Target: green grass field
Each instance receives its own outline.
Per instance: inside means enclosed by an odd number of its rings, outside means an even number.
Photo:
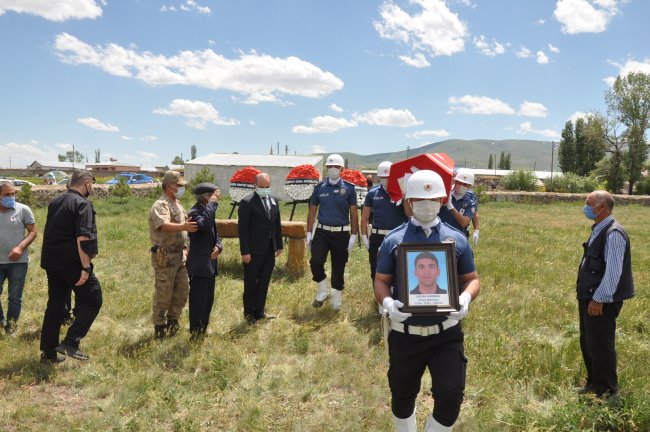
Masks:
[[[386,372],[387,362],[373,298],[365,248],[354,250],[346,271],[346,288],[340,313],[327,307],[317,310],[310,306],[315,290],[308,271],[298,279],[284,271],[285,254],[280,259],[271,285],[267,307],[278,318],[249,328],[243,321],[241,299],[243,287],[237,240],[227,239],[220,263],[215,303],[207,338],[201,343],[189,342],[186,316],[179,336],[159,342],[154,340],[150,315],[153,284],[148,248],[147,211],[153,200],[131,199],[123,203],[110,200],[95,201],[101,248],[94,268],[104,290],[104,307],[81,348],[92,356],[89,363],[70,359],[57,366],[40,365],[38,346],[41,322],[47,298],[45,272],[39,268],[41,236],[31,248],[31,261],[17,337],[0,337],[0,431],[58,430],[235,431],[391,431],[392,427]],[[649,207],[617,206],[614,213],[630,233],[637,297],[626,303],[617,324],[621,400],[607,405],[578,399],[573,388],[583,383],[584,375],[578,342],[577,313],[574,290],[582,242],[589,236],[589,223],[582,214],[582,203],[547,205],[488,203],[481,205],[481,238],[475,254],[483,291],[464,321],[468,366],[466,397],[455,431],[650,431],[649,312],[650,245]],[[421,427],[432,406],[429,377],[425,375],[418,403],[418,423]],[[44,226],[46,209],[34,210],[40,234]],[[224,202],[219,209],[219,218],[226,217],[231,206]],[[296,220],[306,220],[306,210],[303,205]],[[290,207],[282,207],[284,218],[288,218]]]

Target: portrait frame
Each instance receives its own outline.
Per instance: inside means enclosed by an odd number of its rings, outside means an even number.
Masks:
[[[459,297],[460,289],[458,281],[455,247],[454,242],[443,242],[441,243],[401,243],[397,249],[397,262],[399,277],[397,281],[398,294],[404,305],[400,310],[417,315],[426,315],[430,316],[445,315],[459,310]],[[442,294],[437,294],[420,293],[420,280],[416,275],[415,260],[419,259],[432,266],[431,262],[437,260],[438,274],[435,279],[436,287]],[[433,256],[435,260],[429,260]]]

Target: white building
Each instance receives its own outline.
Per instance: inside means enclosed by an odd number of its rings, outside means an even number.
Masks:
[[[284,192],[285,179],[289,172],[297,166],[308,164],[315,166],[318,171],[322,173],[322,166],[323,160],[322,156],[254,155],[223,153],[213,153],[185,162],[185,179],[191,181],[201,169],[206,168],[215,176],[215,183],[220,187],[223,194],[229,194],[230,177],[237,171],[248,166],[252,166],[271,175],[272,194],[282,200],[291,202],[291,198]]]

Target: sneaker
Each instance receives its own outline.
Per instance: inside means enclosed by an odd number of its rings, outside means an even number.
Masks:
[[[84,361],[89,360],[90,357],[86,354],[82,352],[78,348],[65,343],[62,343],[56,347],[55,351],[61,354],[71,357],[75,359]]]
[[[8,336],[15,336],[17,328],[17,326],[15,322],[11,322],[7,323],[4,329],[5,329],[5,334]]]
[[[47,355],[46,353],[42,352],[40,358],[40,363],[47,364],[53,364],[60,363],[66,360],[65,356],[60,355],[55,352],[54,355]]]

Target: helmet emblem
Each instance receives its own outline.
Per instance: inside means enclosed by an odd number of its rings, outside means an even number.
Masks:
[[[430,183],[427,183],[423,184],[423,190],[426,192],[428,192],[432,190],[432,185]]]

